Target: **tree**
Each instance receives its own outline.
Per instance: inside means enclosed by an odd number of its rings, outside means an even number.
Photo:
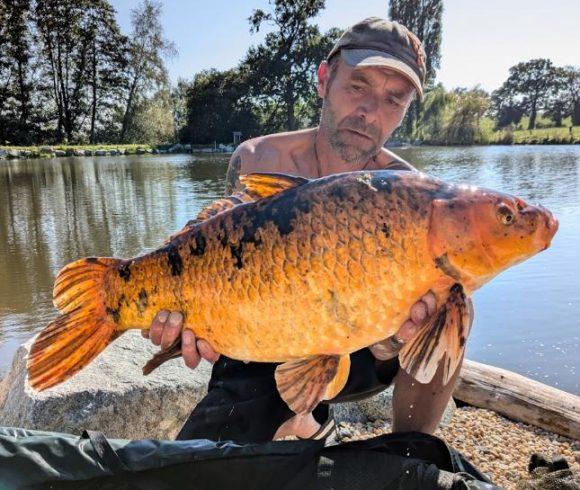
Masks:
[[[417,129],[417,135],[420,140],[429,143],[440,143],[445,129],[447,110],[453,99],[452,95],[446,91],[442,85],[438,84],[426,93],[424,102],[422,108],[419,123]]]
[[[177,82],[176,86],[171,89],[172,110],[174,125],[174,129],[175,141],[179,140],[179,133],[187,124],[187,115],[188,111],[187,106],[187,95],[189,87],[189,83],[185,80],[180,78]]]
[[[448,144],[456,144],[471,145],[481,140],[481,133],[480,124],[482,118],[489,108],[490,104],[489,95],[483,90],[477,87],[472,89],[457,88],[451,93],[452,99],[450,105],[452,109],[449,120],[445,129],[445,139]]]
[[[0,5],[0,141],[9,141],[15,143],[31,143],[33,135],[31,121],[33,88],[32,81],[32,69],[31,36],[29,24],[30,10],[30,0],[14,0]]]
[[[390,0],[389,5],[389,18],[405,26],[421,40],[425,49],[426,59],[426,85],[431,86],[434,82],[436,75],[436,69],[440,68],[441,56],[440,52],[442,36],[442,24],[443,0]]]
[[[322,35],[317,27],[308,22],[324,8],[325,0],[297,0],[293,2],[287,2],[283,0],[268,0],[274,11],[268,13],[260,9],[254,11],[250,18],[251,32],[258,32],[266,22],[276,29],[267,34],[262,45],[250,48],[243,63],[249,74],[249,84],[251,88],[251,95],[264,116],[264,128],[269,131],[285,129],[294,130],[312,121],[312,111],[316,112],[317,105],[316,86],[316,72],[318,65],[325,57],[330,50],[338,34],[337,30],[330,31],[326,35]]]
[[[529,122],[528,129],[534,129],[538,112],[546,107],[548,100],[549,94],[557,84],[557,80],[555,67],[549,59],[534,59],[527,62],[522,62],[510,68],[508,78],[495,94],[496,104],[501,106],[503,98],[510,100],[510,103],[520,107],[529,115]]]
[[[260,133],[260,125],[249,96],[248,73],[239,68],[221,72],[216,70],[203,71],[197,74],[187,90],[187,124],[182,132],[181,141],[197,144],[207,144],[216,141],[226,143],[232,142],[232,131],[241,131],[244,139]]]
[[[436,75],[436,69],[440,68],[441,53],[443,0],[389,0],[389,18],[405,26],[422,41],[426,56],[426,78],[425,83],[427,90],[433,86]],[[409,137],[414,135],[421,111],[421,101],[415,100],[408,109],[405,122],[405,131]]]
[[[125,141],[127,133],[130,128],[135,113],[135,109],[154,88],[159,89],[167,85],[167,72],[164,62],[165,57],[173,56],[176,52],[174,44],[165,39],[162,26],[160,20],[162,12],[162,7],[160,3],[150,0],[144,0],[142,4],[131,12],[132,33],[130,37],[130,44],[128,52],[128,73],[127,88],[120,137],[120,141]]]
[[[511,89],[504,84],[498,89],[492,92],[491,101],[491,113],[494,117],[497,128],[503,128],[512,124],[519,124],[526,111],[525,108]]]
[[[89,141],[93,144],[97,141],[98,115],[103,127],[109,123],[113,116],[111,111],[119,101],[125,80],[124,72],[127,64],[127,38],[121,34],[120,30],[115,18],[115,10],[107,1],[101,0],[92,1],[87,13],[86,37],[89,43],[89,71],[88,84],[90,88],[90,118]]]
[[[169,89],[165,88],[160,90],[147,99],[143,99],[135,106],[131,124],[126,134],[126,141],[136,143],[145,141],[151,144],[163,144],[172,142],[175,138],[175,131],[173,115],[173,103]]]
[[[567,66],[556,69],[556,76],[555,89],[552,94],[552,98],[548,104],[547,114],[561,125],[561,118],[570,116],[573,125],[580,125],[580,67]]]
[[[106,0],[64,0],[57,2],[50,0],[36,0],[35,19],[40,46],[40,53],[46,79],[50,80],[50,89],[57,116],[56,139],[60,143],[65,137],[69,143],[81,136],[86,127],[86,120],[90,120],[90,140],[95,141],[95,127],[101,96],[108,99],[120,84],[117,73],[122,72],[125,63],[123,59],[124,39],[120,32],[114,16],[114,10]]]

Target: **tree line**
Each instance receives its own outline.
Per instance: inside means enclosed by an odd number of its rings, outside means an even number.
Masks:
[[[342,31],[336,27],[323,34],[311,22],[324,8],[325,0],[298,0],[294,2],[271,0],[272,12],[257,10],[249,17],[251,31],[256,31],[267,21],[274,27],[261,45],[250,48],[238,66],[226,71],[209,70],[196,74],[190,84],[184,83],[185,103],[185,123],[180,133],[181,142],[203,144],[232,141],[232,131],[241,131],[244,139],[262,134],[299,129],[317,124],[320,104],[316,91],[316,70]],[[510,68],[508,77],[499,89],[490,93],[478,87],[447,90],[435,80],[441,57],[443,0],[390,0],[387,16],[407,26],[423,40],[427,56],[425,101],[413,101],[402,126],[393,138],[435,144],[467,144],[497,142],[508,142],[498,131],[537,127],[539,115],[543,126],[580,125],[580,67],[557,67],[548,59],[538,59],[520,63]]]
[[[172,105],[164,59],[174,54],[175,48],[164,36],[160,21],[161,4],[146,0],[132,11],[132,32],[127,36],[122,33],[116,20],[115,11],[107,0],[0,0],[0,143],[27,145],[49,142],[66,143],[128,142],[141,140],[145,136],[155,139],[173,138],[176,132],[172,118],[164,121],[161,127],[148,127],[149,115]]]
[[[321,105],[316,90],[317,68],[343,31],[337,28],[322,32],[313,20],[325,9],[325,0],[269,0],[269,8],[253,10],[248,19],[250,32],[256,33],[267,28],[268,32],[261,43],[249,47],[237,66],[227,70],[202,70],[189,80],[180,80],[171,88],[164,61],[175,54],[175,47],[165,37],[160,22],[161,6],[153,0],[144,0],[132,13],[130,35],[124,35],[117,24],[114,10],[107,0],[0,0],[0,142],[13,144],[126,142],[211,144],[215,142],[230,143],[234,131],[241,131],[243,139],[273,132],[295,130],[317,124]],[[534,128],[539,125],[580,125],[580,69],[576,67],[557,67],[548,59],[529,60],[511,67],[506,81],[495,92],[488,93],[478,87],[446,90],[436,81],[441,58],[443,0],[390,0],[386,16],[407,26],[423,40],[427,56],[426,96],[423,102],[414,102],[395,138],[438,144],[468,144],[490,142],[490,133],[503,129]]]

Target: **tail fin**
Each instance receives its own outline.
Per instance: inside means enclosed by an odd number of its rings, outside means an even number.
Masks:
[[[119,335],[114,321],[107,313],[103,302],[104,280],[107,272],[120,264],[120,260],[108,258],[87,258],[71,263],[61,270],[56,280],[53,293],[54,304],[63,314],[51,323],[38,335],[33,344],[28,361],[29,382],[32,387],[39,390],[47,389],[64,381],[83,368]]]

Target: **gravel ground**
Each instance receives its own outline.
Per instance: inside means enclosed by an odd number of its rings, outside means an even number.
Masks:
[[[521,423],[511,421],[491,411],[469,407],[463,407],[456,410],[450,424],[444,428],[438,429],[435,434],[460,451],[483,472],[489,474],[494,483],[508,489],[515,489],[518,480],[528,478],[527,467],[532,453],[537,452],[550,457],[559,455],[565,457],[573,470],[580,471],[580,442]],[[338,425],[338,439],[343,442],[374,437],[390,432],[390,423],[386,421],[377,421],[369,424],[350,424],[342,422]]]

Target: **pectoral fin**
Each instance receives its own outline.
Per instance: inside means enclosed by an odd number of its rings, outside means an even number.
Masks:
[[[399,354],[400,365],[405,371],[421,383],[429,383],[435,374],[440,362],[443,362],[443,383],[447,384],[455,372],[462,357],[471,324],[471,316],[463,289],[459,284],[455,284],[450,290],[448,298],[433,317],[419,331],[411,341],[407,342]]]
[[[277,367],[275,373],[275,377],[278,389],[282,398],[295,413],[302,414],[311,412],[321,401],[334,398],[342,389],[346,383],[350,369],[350,355],[341,356],[335,355],[323,355],[310,358],[287,362]]]

